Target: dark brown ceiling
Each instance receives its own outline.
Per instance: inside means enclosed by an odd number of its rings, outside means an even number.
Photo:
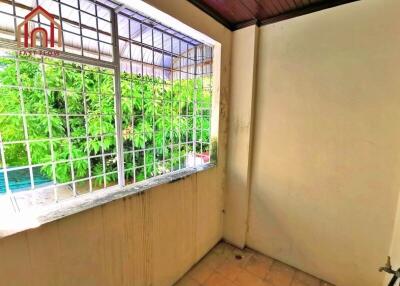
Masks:
[[[187,0],[211,16],[225,26],[231,30],[239,29],[254,24],[263,25],[291,18],[329,8],[359,0]]]

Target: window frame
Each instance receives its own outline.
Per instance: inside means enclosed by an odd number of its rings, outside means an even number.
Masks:
[[[59,59],[83,65],[88,65],[114,70],[115,115],[116,143],[118,178],[118,185],[105,190],[136,190],[140,183],[135,183],[127,185],[125,181],[123,137],[121,100],[121,58],[119,46],[120,36],[118,30],[118,17],[121,7],[112,8],[100,2],[92,2],[97,5],[109,10],[110,15],[111,31],[112,58],[111,62],[100,59],[100,48],[98,60],[87,57],[82,54],[78,55],[66,52],[63,46],[63,52],[53,57]],[[186,174],[195,172],[210,168],[216,165],[217,161],[218,130],[219,120],[219,91],[216,84],[210,87],[211,95],[210,121],[209,142],[209,162],[199,166],[178,168],[179,170],[147,178],[144,185],[148,184],[150,180],[157,182],[165,182],[165,179],[174,178],[181,173]],[[15,41],[0,39],[0,47],[14,51],[18,51]],[[214,51],[211,55],[212,63],[210,67],[212,80],[215,82],[216,78],[216,69],[214,63],[216,58],[214,52],[220,47],[208,45]],[[8,188],[6,191],[12,202],[15,210],[19,209],[14,193]],[[198,75],[197,68],[197,53],[194,60],[195,65],[194,76],[196,79]],[[4,147],[0,137],[0,147],[1,157],[4,158]],[[148,17],[143,20],[135,19],[142,25],[147,25]],[[195,116],[192,131],[196,137],[196,116]],[[152,26],[152,31],[157,30],[164,35],[169,33]],[[193,138],[193,149],[196,157],[196,138]],[[7,167],[4,165],[4,176],[6,182],[7,180]],[[197,102],[194,100],[194,116],[196,114]],[[39,52],[46,49],[39,48],[30,49]],[[96,15],[96,30],[98,27],[98,20],[101,18]],[[171,38],[171,42],[177,36],[170,34]],[[143,48],[144,43],[140,40],[139,46]],[[81,13],[79,13],[79,21],[81,27]],[[81,44],[82,42],[82,29],[80,28]],[[201,76],[203,76],[203,66],[201,66]],[[12,1],[15,15],[15,2]],[[61,2],[57,1],[59,6],[61,12]],[[151,49],[152,47],[154,57],[154,40]],[[154,76],[154,58],[153,59],[153,78]],[[32,189],[25,192],[30,192],[37,189]],[[72,199],[77,199],[75,193]],[[143,65],[143,56],[140,63]],[[178,64],[181,66],[181,59]],[[61,26],[64,21],[60,21]],[[30,163],[28,168],[32,168]],[[78,0],[78,6],[81,1]],[[80,49],[83,50],[83,44]],[[162,70],[164,76],[164,67]],[[178,42],[181,44],[182,39]],[[170,71],[173,72],[172,66]],[[97,8],[95,10],[97,15]],[[164,46],[164,40],[162,42]],[[203,132],[201,128],[200,132]]]

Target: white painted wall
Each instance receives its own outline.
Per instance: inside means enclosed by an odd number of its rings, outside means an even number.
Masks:
[[[182,276],[222,238],[223,230],[223,220],[224,190],[226,166],[227,116],[229,89],[231,32],[188,2],[181,0],[147,0],[150,4],[207,35],[220,43],[220,48],[215,51],[216,62],[212,65],[217,79],[214,83],[214,88],[221,96],[214,98],[213,106],[220,106],[219,121],[219,129],[213,127],[212,134],[218,133],[218,163],[216,167],[171,184],[167,184],[148,190],[143,194],[120,200],[47,224],[35,229],[0,239],[0,286],[64,286],[79,285],[90,286],[143,285],[170,286]]]
[[[217,180],[212,179],[217,173],[217,169],[210,169],[174,183],[164,185],[148,190],[142,194],[118,200],[28,231],[0,239],[0,286],[69,286],[73,285],[90,286],[103,286],[148,285],[171,286],[217,243],[222,235],[222,218],[223,198],[222,189]]]
[[[253,115],[255,91],[259,28],[255,26],[251,26],[246,28],[238,30],[232,33],[232,42],[230,102],[228,152],[229,156],[227,162],[227,184],[225,196],[224,237],[227,241],[239,247],[244,247],[246,240],[246,234],[248,218],[248,208],[250,193],[250,173],[252,138]]]
[[[262,252],[340,286],[368,286],[381,285],[384,276],[376,271],[383,262],[390,249],[400,184],[400,21],[400,0],[364,0],[301,17],[262,27],[259,41],[257,93],[255,104],[255,122],[249,226],[246,244]]]

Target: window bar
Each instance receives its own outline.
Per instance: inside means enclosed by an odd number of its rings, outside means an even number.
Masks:
[[[52,126],[51,122],[50,109],[48,94],[46,77],[45,72],[45,66],[44,62],[43,57],[41,57],[42,65],[42,72],[43,82],[45,89],[45,93],[46,109],[47,117],[49,132],[49,136],[51,141],[50,143],[51,161],[53,177],[54,191],[54,199],[56,203],[60,199],[58,198],[57,183],[56,162],[57,158],[55,157],[54,144],[54,140],[51,140],[53,138]],[[58,0],[58,9],[60,16],[59,20],[60,20],[62,43],[63,43],[62,48],[65,53],[64,36],[64,29],[63,27],[64,23],[62,15],[62,11],[61,6],[62,8],[61,0]],[[80,35],[80,39],[82,39],[82,31],[81,31]],[[79,21],[79,27],[80,25],[80,19]],[[79,6],[79,0],[78,3]],[[60,39],[57,40],[60,41]],[[82,46],[82,41],[81,44]]]
[[[52,133],[52,129],[49,105],[48,93],[46,76],[45,75],[45,66],[43,57],[41,57],[41,61],[42,79],[44,89],[43,89],[45,97],[46,113],[47,120],[48,124],[49,136],[50,147],[51,157],[51,161],[53,178],[54,194],[55,202],[58,202],[58,194],[56,184],[57,186],[56,170],[56,166],[55,162],[56,160],[54,148],[54,142]]]
[[[101,155],[103,171],[101,175],[103,178],[103,188],[107,188],[107,184],[106,179],[107,181],[106,172],[105,152],[104,147],[104,135],[103,130],[104,132],[103,123],[103,113],[101,109],[102,109],[102,94],[100,88],[100,69],[98,68],[96,69],[97,83],[97,91],[96,93],[98,98],[100,109],[99,117],[100,121],[100,139],[101,145],[100,143],[101,149]]]
[[[12,2],[13,16],[12,14],[14,21],[14,27],[15,41],[17,41],[17,22],[16,9],[16,5],[15,0],[10,1]]]
[[[173,125],[174,116],[173,115],[174,93],[174,72],[173,68],[174,64],[174,58],[175,57],[171,56],[171,83],[170,102],[170,113],[171,111],[170,120],[170,166],[170,170],[168,171],[173,171],[174,165],[173,160],[174,156],[173,151],[174,138]],[[171,50],[173,53],[173,37],[171,37]]]
[[[95,11],[96,27],[97,46],[98,50],[97,49],[98,55],[98,60],[100,60],[100,44],[99,31],[98,18],[98,14],[97,9],[98,5],[94,5]],[[114,14],[113,10],[112,12],[111,10],[110,13]],[[118,41],[118,35],[117,37],[117,43]],[[117,36],[118,34],[118,29],[117,31]],[[113,32],[112,35],[114,35]],[[119,55],[118,58],[119,60]]]
[[[190,142],[189,138],[189,130],[188,125],[189,127],[190,109],[191,100],[190,102],[190,96],[187,96],[186,101],[186,119],[185,117],[186,123],[186,135],[185,144],[186,152],[185,156],[186,156],[185,160],[187,160],[189,153],[189,146]],[[190,92],[189,86],[190,88],[189,73],[189,45],[186,54],[187,58],[186,67],[186,81],[185,92],[188,93]],[[185,167],[187,167],[186,164],[185,162]]]
[[[185,167],[187,167],[186,164],[186,160],[189,152],[188,147],[188,127],[187,129],[189,110],[189,98],[190,97],[186,96],[185,104],[186,106],[184,114],[185,124],[185,143],[184,141],[185,147],[184,145],[185,151]],[[184,87],[184,91],[187,95],[188,91],[187,89],[188,87],[189,75],[188,70],[188,66],[189,62],[188,57],[189,55],[188,50],[189,52],[189,47],[187,44],[186,57],[186,67],[185,65],[186,78]]]
[[[152,95],[153,101],[153,105],[156,106],[157,104],[156,88],[157,88],[156,82],[155,69],[155,62],[154,41],[154,31],[155,30],[151,29],[152,49],[152,83],[153,97]],[[153,135],[152,133],[153,141],[153,151],[153,176],[155,176],[158,174],[156,167],[156,135],[155,114],[155,108],[153,108],[152,115]]]
[[[146,122],[145,121],[144,106],[145,99],[144,98],[145,94],[144,90],[145,82],[144,73],[143,48],[142,43],[143,45],[143,25],[140,21],[140,40],[141,44],[140,48],[141,52],[141,68],[142,72],[141,79],[142,105],[143,109],[142,110],[142,123]],[[144,179],[147,179],[146,157],[145,146],[145,145],[140,147],[141,152],[143,152],[143,165]],[[143,129],[142,128],[140,136],[143,136],[143,142],[145,142],[146,141],[145,130]],[[142,126],[144,126],[143,123]]]
[[[43,74],[43,82],[46,89],[45,93],[46,99],[46,109],[49,127],[49,137],[52,138],[52,133],[51,120],[47,90],[46,78],[44,69],[45,67],[44,62],[42,56]],[[56,162],[53,140],[52,140],[50,144],[50,148],[52,164],[53,178],[53,184],[56,186],[57,184]],[[62,8],[61,0],[58,0],[58,9],[60,16],[59,20],[60,20],[61,33],[62,43],[63,43],[62,48],[63,52],[65,52],[64,31],[64,20],[62,16],[62,11],[61,6]],[[55,187],[54,188],[54,198],[57,203],[58,201],[58,194],[57,189],[59,188]],[[80,33],[81,45],[82,47],[82,32],[80,28]],[[80,13],[79,16],[79,27],[81,26],[80,17]],[[74,189],[74,195],[76,195],[76,191]],[[70,152],[71,155],[71,149],[69,152]],[[79,2],[78,0],[78,4],[79,6]],[[57,40],[60,41],[60,39]]]
[[[89,140],[90,142],[89,131],[89,126],[88,121],[90,117],[89,118],[87,103],[88,98],[87,97],[85,84],[84,71],[84,65],[82,64],[80,65],[81,69],[82,92],[83,102],[84,112],[85,132],[85,137],[82,138],[85,139],[86,143],[86,150],[88,165],[88,172],[89,180],[88,178],[89,184],[89,192],[93,192],[92,176],[91,167],[92,169],[91,162],[90,149],[90,145]]]
[[[82,13],[80,5],[80,1],[78,0],[77,2],[78,16],[79,26],[80,42],[81,54],[82,58],[84,56],[83,49],[83,39],[82,24],[81,13]]]
[[[201,96],[200,109],[199,107],[200,113],[199,112],[200,118],[200,157],[203,163],[203,157],[204,153],[203,150],[204,127],[203,122],[204,124],[204,93],[205,89],[204,84],[204,56],[205,58],[204,52],[205,48],[204,45],[201,45]]]
[[[177,113],[178,118],[177,123],[178,121],[178,165],[179,171],[181,168],[181,136],[182,132],[181,128],[182,122],[181,113],[181,109],[182,89],[182,51],[181,42],[179,39],[179,86],[178,105],[178,115]]]
[[[65,116],[67,131],[68,148],[69,152],[69,158],[68,162],[70,167],[72,184],[73,192],[73,196],[76,197],[77,195],[76,189],[75,178],[74,169],[72,161],[73,157],[72,148],[71,133],[70,128],[69,117],[69,113],[67,96],[66,81],[65,74],[64,61],[62,61],[61,70],[62,68],[62,77],[63,91],[62,91],[65,104],[65,107],[64,105],[66,116]]]
[[[25,146],[27,153],[28,164],[30,179],[31,190],[34,189],[34,183],[32,165],[32,161],[30,151],[30,146],[29,142],[26,115],[24,103],[24,99],[23,95],[21,78],[20,67],[20,63],[19,59],[20,58],[16,59],[16,73],[17,77],[18,89],[20,100],[21,114],[23,123],[23,127],[24,137],[26,141]]]
[[[6,162],[5,164],[6,158],[4,152],[4,147],[2,143],[1,132],[0,133],[0,144],[2,148],[3,166],[4,166],[3,171],[4,169],[4,178],[6,185],[6,192],[11,194],[11,201],[13,202],[14,208],[15,209],[19,210],[18,204],[15,198],[12,194],[9,185]],[[21,84],[19,72],[19,64],[16,63],[20,60],[16,57],[15,61],[17,70],[18,93],[20,94],[20,101],[22,97],[22,101],[23,103],[23,98],[21,90]],[[17,24],[15,4],[15,0],[12,0],[12,4],[14,17],[14,30],[16,33],[17,29]],[[25,113],[21,105],[21,110],[23,114],[23,120],[25,139],[27,139],[26,132],[26,119],[24,113]],[[32,168],[29,169],[29,174],[31,182],[31,189],[32,187],[33,177]],[[26,144],[27,151],[29,152],[29,145]]]
[[[1,132],[0,133],[0,153],[1,161],[3,168],[3,173],[6,190],[6,195],[10,198],[14,211],[17,212],[19,211],[19,208],[16,200],[14,196],[11,191],[9,186],[8,173],[5,157],[4,146],[3,144]]]
[[[132,127],[131,134],[127,134],[132,136],[132,171],[131,169],[132,175],[132,182],[135,183],[136,181],[136,172],[135,151],[135,142],[133,138],[134,135],[135,137],[134,129],[136,116],[135,111],[135,96],[133,92],[134,88],[133,70],[132,65],[132,49],[130,41],[128,41],[129,51],[129,75],[128,73],[129,79],[130,93],[129,93],[131,104],[131,109],[132,107],[131,113],[132,111],[131,118],[131,125]],[[128,34],[129,40],[131,37],[131,20],[127,17],[128,23]]]
[[[197,121],[196,123],[197,105],[197,73],[198,75],[197,68],[197,54],[198,46],[196,46],[194,52],[195,52],[194,59],[194,65],[195,63],[194,72],[194,82],[193,91],[194,89],[193,96],[193,139],[193,158],[194,166],[195,168],[197,164],[196,161],[196,146],[197,138],[196,134],[197,130],[196,127]]]
[[[116,138],[117,148],[117,161],[118,179],[118,183],[121,187],[125,186],[124,165],[123,143],[122,120],[121,94],[121,88],[120,75],[121,77],[120,66],[119,41],[118,36],[118,22],[117,15],[115,11],[110,10],[111,16],[112,31],[113,39],[112,37],[113,49],[113,59],[115,67],[114,70],[114,89],[115,97],[114,101],[115,109]]]
[[[43,26],[41,24],[41,15],[39,14],[37,15],[38,19],[38,23],[37,21],[38,27],[39,27]],[[36,3],[36,6],[32,7],[34,8],[39,6],[39,2],[38,0],[34,1],[36,0],[32,1]],[[42,33],[39,33],[39,38],[41,44],[42,42]],[[36,41],[36,38],[33,40]],[[34,5],[33,3],[32,5]]]
[[[162,148],[162,157],[163,155],[162,162],[162,173],[165,173],[166,168],[165,163],[166,158],[165,157],[165,151],[166,153],[165,144],[165,111],[165,97],[166,93],[165,84],[165,66],[164,68],[165,62],[164,43],[164,33],[161,33],[161,37],[162,57],[162,95],[163,93],[162,100],[162,115],[161,113],[162,119],[162,141],[163,139]]]
[[[210,98],[208,103],[209,113],[209,124],[208,128],[209,140],[208,145],[209,143],[209,162],[211,162],[212,152],[212,144],[211,140],[212,136],[211,134],[212,130],[211,128],[212,122],[212,109],[213,89],[214,83],[212,78],[213,60],[213,48],[211,47],[209,47],[209,51],[210,53],[209,58],[210,56],[209,73],[209,80],[210,84],[208,92],[210,93]]]

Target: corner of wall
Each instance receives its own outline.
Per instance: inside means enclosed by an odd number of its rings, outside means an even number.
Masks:
[[[258,34],[259,28],[256,26],[251,26],[233,32],[232,39],[231,69],[229,113],[228,123],[227,176],[225,199],[224,239],[229,242],[239,247],[244,247],[246,239],[250,190],[250,175],[251,147],[253,119],[253,108],[255,95],[258,46]]]

